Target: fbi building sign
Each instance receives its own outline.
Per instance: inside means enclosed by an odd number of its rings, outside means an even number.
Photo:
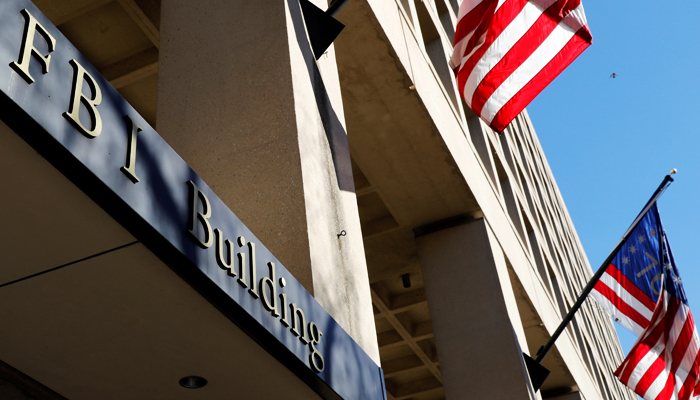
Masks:
[[[24,0],[3,0],[0,4],[0,118],[19,135],[223,313],[324,398],[382,400],[386,398],[381,370],[288,271],[179,156],[117,92],[31,2]]]

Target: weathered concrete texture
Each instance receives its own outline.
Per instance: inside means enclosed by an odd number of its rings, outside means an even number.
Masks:
[[[335,319],[363,348],[376,362],[380,363],[368,276],[354,186],[350,156],[334,49],[330,47],[317,63],[310,48],[298,2],[290,0],[288,4],[288,28],[291,68],[305,199],[308,235],[311,258],[314,296]],[[315,0],[315,4],[321,8],[325,8],[322,0]]]
[[[280,0],[261,7],[257,2],[212,0],[194,2],[183,0],[163,0],[162,4],[159,70],[158,132],[176,150],[309,291],[313,292],[298,140],[296,132],[296,117],[290,71],[285,4]]]
[[[469,398],[480,399],[533,399],[537,397],[532,389],[521,354],[527,347],[515,300],[513,296],[503,252],[483,218],[473,222],[433,233],[417,238],[418,250],[443,378],[446,397],[450,399],[465,398],[464,394],[469,393]]]
[[[317,64],[311,52],[298,0],[268,2],[264,7],[249,1],[207,0],[194,3],[182,0],[162,0],[158,109],[158,131],[346,330],[379,363],[379,357],[366,266],[352,179],[352,172],[334,54],[332,50]],[[345,229],[346,236],[336,236]]]
[[[403,21],[396,4],[389,1],[350,1],[339,16],[347,26],[336,42],[345,109],[353,158],[376,187],[381,188],[382,199],[399,224],[405,226],[418,226],[454,216],[476,212],[479,208],[452,155],[446,149],[442,133],[435,124],[444,122],[433,118],[426,110],[425,103],[444,99],[429,67],[425,62],[418,43],[411,40],[412,32]],[[410,86],[417,88],[425,82],[437,90],[424,95]],[[446,112],[442,119],[454,121],[448,103],[440,103]],[[413,51],[411,62],[402,62],[402,56]],[[388,20],[392,25],[383,26],[379,23]]]

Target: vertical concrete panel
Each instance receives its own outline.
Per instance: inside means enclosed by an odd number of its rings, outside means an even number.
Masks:
[[[301,169],[289,53],[285,2],[281,0],[268,2],[263,6],[257,2],[221,0],[162,0],[157,119],[158,131],[280,260],[309,291],[313,291]]]
[[[288,26],[290,56],[303,180],[314,290],[314,296],[335,319],[362,347],[379,364],[379,356],[369,284],[356,199],[337,68],[334,50],[332,46],[316,61],[309,45],[302,16],[297,0],[288,0],[289,13]],[[315,4],[320,8],[325,9],[324,0],[315,0]]]
[[[532,399],[538,397],[532,390],[521,354],[526,345],[524,333],[513,295],[502,251],[483,218],[470,223],[439,231],[417,238],[419,255],[447,399]]]
[[[298,0],[283,0],[261,3],[242,0],[205,0],[194,2],[182,0],[162,0],[161,42],[159,66],[158,131],[315,297],[353,338],[379,363],[379,357],[367,273],[356,202],[336,64],[332,50],[317,63],[310,48]],[[346,236],[336,236],[345,229]]]

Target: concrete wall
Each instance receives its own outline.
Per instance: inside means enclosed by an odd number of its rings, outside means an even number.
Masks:
[[[369,288],[362,244],[334,57],[332,51],[317,64],[310,49],[298,0],[276,1],[262,6],[256,2],[220,0],[197,1],[162,0],[158,108],[158,131],[347,331],[375,360],[379,362]]]
[[[522,356],[523,348],[527,347],[525,336],[508,274],[503,252],[483,218],[472,222],[422,236],[417,239],[420,260],[443,378],[446,398],[457,399],[468,393],[472,398],[515,399],[533,399],[537,397],[531,385]],[[508,383],[499,385],[494,382]]]

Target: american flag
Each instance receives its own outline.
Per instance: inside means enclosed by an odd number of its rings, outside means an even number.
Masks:
[[[612,261],[591,294],[598,303],[610,312],[614,319],[640,336],[625,360],[615,372],[620,381],[646,400],[689,399],[700,394],[698,379],[700,367],[700,340],[667,238],[660,220],[657,208],[654,204]]]
[[[471,109],[493,128],[500,132],[557,76],[582,52],[591,44],[592,39],[580,0],[463,0],[460,7],[454,42],[454,51],[449,64],[456,75],[460,93]]]

